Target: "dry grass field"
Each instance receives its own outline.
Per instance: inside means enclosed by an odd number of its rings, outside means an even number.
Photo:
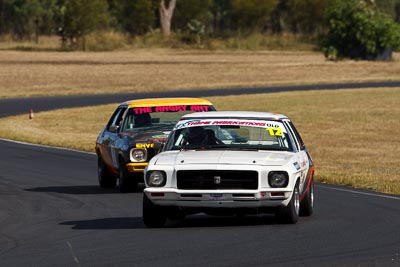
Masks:
[[[345,82],[354,81],[377,81],[400,80],[400,55],[396,53],[393,62],[372,62],[347,60],[338,62],[331,62],[326,60],[321,53],[315,52],[253,51],[212,51],[157,49],[138,49],[129,51],[107,52],[42,52],[0,51],[0,98],[11,97],[49,95],[91,94],[127,92],[160,91],[181,89],[183,90],[224,87],[278,85],[283,84],[303,84]]]
[[[286,114],[294,121],[302,135],[316,164],[316,180],[323,182],[334,183],[369,189],[392,194],[400,194],[400,163],[398,155],[400,148],[400,88],[380,88],[374,89],[296,92],[238,96],[214,97],[208,98],[221,110],[244,110],[267,111]],[[116,104],[102,106],[59,110],[49,112],[37,113],[33,120],[29,120],[27,115],[5,118],[0,120],[0,137],[56,146],[61,146],[90,151],[94,151],[94,145],[98,133],[104,125],[115,108]]]
[[[326,61],[321,53],[312,52],[252,51],[209,51],[156,49],[148,50],[135,50],[112,52],[40,52],[0,51],[0,98],[47,95],[91,94],[125,92],[162,91],[180,89],[184,90],[223,87],[326,83],[365,81],[377,81],[400,80],[400,55],[396,53],[393,62],[340,61],[334,62]],[[397,155],[400,150],[400,88],[297,92],[240,96],[214,97],[210,98],[220,110],[259,110],[286,114],[294,120],[303,135],[317,166],[316,176],[319,181],[349,185],[400,195],[400,162]],[[96,137],[117,104],[103,106],[71,109],[39,113],[30,121],[26,115],[0,119],[0,137],[43,144],[93,151]]]

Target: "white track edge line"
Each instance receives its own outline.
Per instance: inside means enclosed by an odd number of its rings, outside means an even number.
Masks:
[[[92,155],[94,155],[97,153],[91,152],[83,151],[75,149],[66,148],[54,146],[44,145],[37,144],[20,141],[13,140],[9,139],[0,138],[0,141],[2,141],[19,144],[30,146],[40,147],[54,149],[63,150],[68,151],[75,152]]]
[[[371,196],[390,199],[400,200],[400,197],[385,195],[378,194],[365,192],[355,191],[357,190],[344,189],[332,187],[321,185],[316,185],[317,187],[321,187],[326,189],[345,192],[356,194]]]

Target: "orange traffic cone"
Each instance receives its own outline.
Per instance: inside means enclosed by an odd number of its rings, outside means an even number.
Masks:
[[[33,109],[30,109],[29,112],[29,119],[33,119],[34,117]]]

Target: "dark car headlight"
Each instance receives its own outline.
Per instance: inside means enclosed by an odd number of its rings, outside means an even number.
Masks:
[[[163,171],[148,171],[146,175],[146,180],[147,184],[151,187],[161,187],[165,185],[166,183],[166,173]]]
[[[288,184],[289,180],[289,176],[287,172],[285,171],[270,171],[268,175],[268,181],[270,186],[274,188],[279,188],[286,187]]]
[[[147,159],[147,149],[143,148],[132,148],[130,151],[130,158],[131,162],[145,162]]]

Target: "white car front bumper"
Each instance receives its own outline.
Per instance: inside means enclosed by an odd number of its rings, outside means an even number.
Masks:
[[[182,190],[171,188],[145,188],[144,192],[149,199],[156,205],[165,206],[192,207],[203,208],[253,208],[272,207],[285,206],[289,203],[292,193],[291,189],[279,189],[257,190]]]

